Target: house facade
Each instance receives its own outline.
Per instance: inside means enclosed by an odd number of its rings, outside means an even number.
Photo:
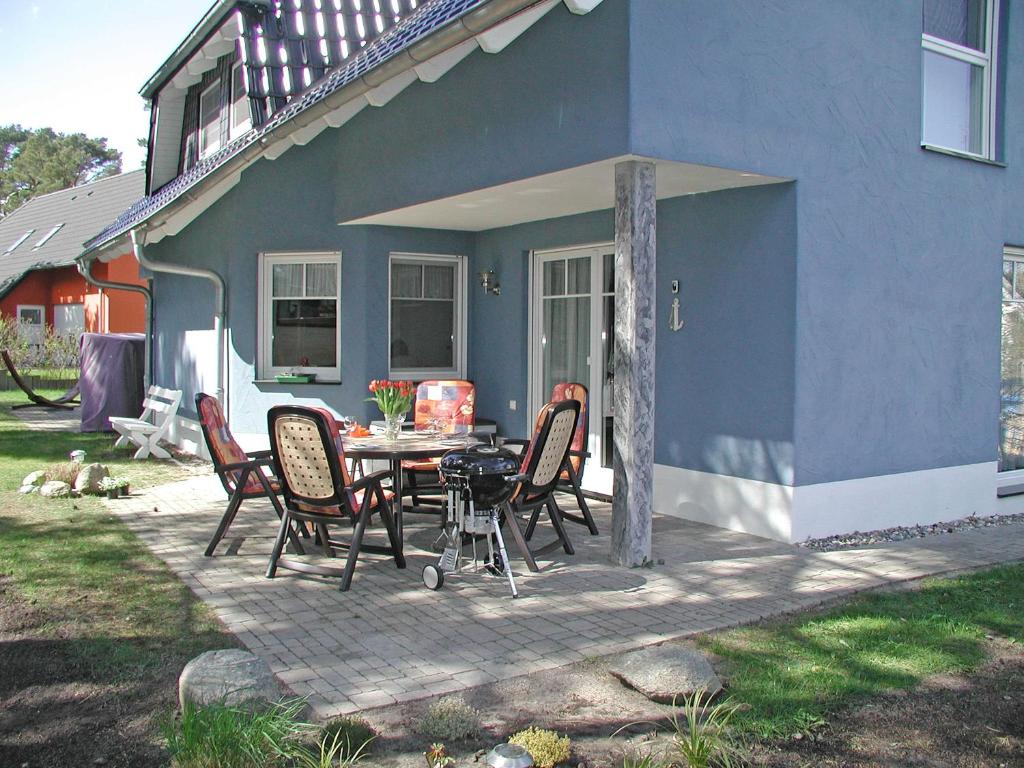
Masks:
[[[145,301],[135,293],[108,289],[88,282],[78,270],[76,260],[86,239],[93,235],[144,191],[144,171],[135,171],[33,198],[0,221],[0,315],[16,320],[28,338],[40,338],[46,327],[62,333],[101,332],[142,332],[145,327]],[[96,265],[94,275],[104,281],[144,285],[138,274],[138,265],[130,247],[124,247],[108,261]]]
[[[283,401],[321,404],[364,421],[373,415],[365,399],[369,379],[465,377],[476,382],[478,414],[495,420],[502,435],[524,436],[554,381],[581,380],[591,389],[591,486],[615,492],[615,517],[629,539],[652,510],[783,540],[1019,510],[1014,435],[1019,363],[1008,337],[1016,331],[1016,265],[1024,260],[1024,20],[1010,0],[759,4],[738,0],[446,0],[216,5],[143,91],[154,104],[148,194],[89,244],[81,259],[102,261],[132,238],[154,284],[154,381],[167,387],[221,392],[236,433],[264,433],[267,408]],[[297,368],[318,374],[314,385],[280,385],[274,376]]]

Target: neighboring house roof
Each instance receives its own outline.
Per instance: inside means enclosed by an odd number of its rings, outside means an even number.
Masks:
[[[231,177],[289,134],[309,129],[315,120],[338,127],[317,111],[328,98],[349,86],[357,87],[362,79],[364,92],[394,79],[395,74],[384,64],[396,61],[403,52],[409,60],[405,70],[426,59],[415,56],[416,46],[430,36],[443,39],[439,51],[472,41],[474,35],[516,14],[525,18],[512,39],[560,0],[427,0],[416,11],[376,38],[338,67],[330,71],[269,118],[267,122],[231,142],[149,196],[139,200],[101,232],[86,243],[83,258],[112,243],[188,194],[188,200],[179,203],[185,206],[202,188],[223,180],[227,189],[238,180]],[[586,13],[601,0],[564,0],[574,13]],[[463,29],[448,42],[444,30],[459,21],[463,20]],[[474,16],[480,16],[479,24],[466,22]],[[507,40],[495,44],[494,51],[507,44]],[[494,19],[486,14],[496,8]],[[308,114],[310,118],[295,120]],[[387,74],[378,76],[378,69]]]
[[[144,192],[144,171],[138,170],[105,178],[86,184],[32,198],[0,221],[0,297],[7,294],[28,271],[73,265],[82,248],[82,244]]]

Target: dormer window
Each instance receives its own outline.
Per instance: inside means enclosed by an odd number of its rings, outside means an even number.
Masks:
[[[231,69],[230,117],[230,124],[229,133],[230,139],[236,138],[251,129],[252,125],[249,100],[247,96],[247,91],[245,77],[245,70],[239,61]]]
[[[37,250],[41,247],[61,229],[65,225],[61,223],[55,226],[44,235],[40,239],[33,247],[33,250]]]
[[[199,108],[199,150],[200,158],[205,157],[219,149],[221,145],[220,134],[220,119],[221,115],[220,94],[220,82],[216,81],[201,93]]]
[[[11,253],[34,233],[36,229],[30,229],[15,241],[4,251],[4,255]]]

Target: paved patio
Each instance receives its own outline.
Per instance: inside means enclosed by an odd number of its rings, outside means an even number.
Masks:
[[[399,571],[390,560],[372,556],[361,558],[350,593],[340,593],[333,582],[283,571],[272,581],[263,576],[277,520],[268,503],[247,502],[215,558],[201,555],[227,501],[217,481],[211,476],[193,478],[106,503],[208,604],[247,647],[267,660],[279,678],[297,694],[306,696],[318,715],[329,716],[446,693],[811,606],[865,588],[942,572],[1024,559],[1024,525],[1005,526],[843,552],[815,553],[776,542],[672,518],[656,517],[654,527],[655,557],[664,559],[650,569],[619,569],[608,564],[609,536],[590,537],[582,527],[569,526],[578,555],[542,562],[542,573],[532,575],[513,559],[521,598],[511,601],[505,583],[486,576],[466,575],[450,579],[439,593],[427,590],[420,581],[420,568],[434,559],[428,549],[436,534],[435,521],[425,516],[407,516],[407,569]],[[608,505],[593,505],[602,533],[611,528]]]

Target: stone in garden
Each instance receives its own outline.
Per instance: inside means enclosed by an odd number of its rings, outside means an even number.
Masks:
[[[97,463],[92,463],[82,467],[75,480],[74,489],[81,493],[99,493],[101,479],[109,476],[109,472],[107,468],[101,464]]]
[[[35,471],[29,474],[23,479],[22,484],[24,486],[40,486],[48,480],[44,471],[40,470],[39,471]]]
[[[179,702],[183,707],[186,700],[191,701],[196,705],[203,706],[216,702],[232,705],[245,703],[272,704],[280,699],[281,693],[269,667],[263,660],[250,652],[238,649],[225,649],[205,652],[187,663],[179,679]]]
[[[33,485],[24,485],[19,488],[18,492],[21,494],[28,494],[35,493],[39,491],[39,486]]]
[[[628,686],[635,689],[652,701],[671,704],[674,698],[679,701],[702,688],[712,697],[722,690],[722,685],[708,661],[701,653],[687,646],[674,644],[653,647],[625,654],[612,664],[609,671]]]
[[[70,495],[71,491],[71,487],[68,483],[60,481],[46,481],[39,489],[39,495],[46,497],[66,497]]]

